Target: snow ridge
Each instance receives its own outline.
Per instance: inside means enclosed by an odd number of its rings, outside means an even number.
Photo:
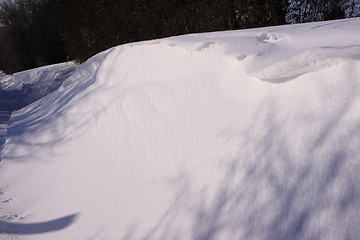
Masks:
[[[352,60],[360,60],[360,45],[355,46],[346,47],[335,48],[337,47],[330,48],[328,47],[308,50],[291,57],[288,59],[280,61],[259,70],[256,72],[250,74],[264,81],[276,83],[281,83],[289,81],[294,79],[304,74],[344,62]]]

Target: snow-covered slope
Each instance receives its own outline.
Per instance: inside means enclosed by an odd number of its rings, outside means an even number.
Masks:
[[[0,194],[0,239],[198,239],[257,239],[357,239],[360,235],[360,49],[360,18],[336,21],[245,30],[188,35],[120,46],[98,54],[80,66],[52,93],[12,114],[8,126],[1,167]],[[37,75],[30,71],[24,77]]]

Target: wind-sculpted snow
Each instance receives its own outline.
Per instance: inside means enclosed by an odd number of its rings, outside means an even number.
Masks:
[[[247,239],[251,240],[324,239],[357,239],[360,234],[360,188],[357,184],[360,180],[360,98],[359,19],[236,31],[196,34],[118,46],[95,56],[76,68],[57,89],[28,106],[14,112],[9,121],[1,169],[0,193],[0,239],[178,239]],[[38,71],[29,72],[35,79]]]
[[[360,45],[343,48],[345,47],[337,48],[336,47],[330,48],[331,47],[316,49],[308,50],[300,53],[287,59],[276,62],[271,65],[261,69],[254,73],[252,75],[262,80],[271,82],[276,83],[281,83],[292,80],[303,74],[318,70],[323,68],[330,67],[334,65],[348,61],[355,60],[360,60]]]

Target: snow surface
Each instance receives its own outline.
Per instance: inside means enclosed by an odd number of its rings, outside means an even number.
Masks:
[[[54,75],[43,75],[42,68],[20,73],[17,81],[7,80],[0,94],[12,92],[24,88],[14,82],[26,82],[46,96],[11,114],[8,124],[4,120],[2,130],[6,140],[2,154],[0,185],[0,239],[230,239],[264,240],[303,239],[358,239],[360,235],[360,58],[360,18],[334,21],[234,31],[187,35],[119,46],[100,53],[75,69],[74,65],[54,65],[51,69],[63,84],[48,91],[41,91],[45,78],[50,81],[46,86],[53,86]]]

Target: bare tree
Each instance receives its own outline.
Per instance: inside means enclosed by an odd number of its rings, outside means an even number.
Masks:
[[[321,0],[291,0],[287,12],[286,19],[288,23],[298,23],[319,21],[339,19],[350,17],[356,17],[359,13],[359,0],[327,0],[329,1]]]

